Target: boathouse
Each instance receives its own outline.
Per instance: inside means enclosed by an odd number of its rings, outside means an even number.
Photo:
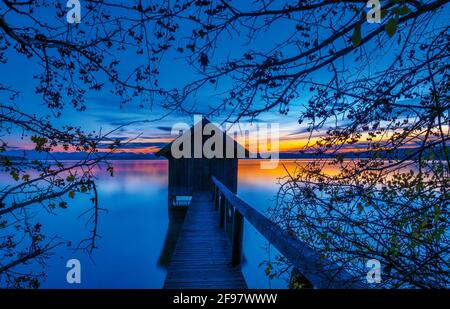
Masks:
[[[182,198],[191,196],[196,191],[212,191],[212,176],[219,180],[233,193],[237,193],[238,162],[238,158],[248,157],[248,151],[206,118],[201,119],[188,130],[157,152],[155,156],[167,158],[169,163],[168,174],[168,183],[169,206],[171,206],[178,201],[182,201]],[[181,151],[186,150],[182,147],[190,147],[190,151],[185,152],[189,155],[181,157],[173,153],[174,149]],[[209,143],[207,146],[212,148],[214,153],[213,157],[203,151],[205,143]],[[214,134],[215,143],[210,142]],[[218,145],[221,141],[222,145]]]

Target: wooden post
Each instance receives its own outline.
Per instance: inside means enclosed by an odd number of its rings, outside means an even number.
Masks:
[[[233,218],[232,233],[232,265],[236,266],[240,265],[242,257],[243,230],[243,224],[244,222],[243,217],[240,213],[235,207],[234,210]]]
[[[174,198],[175,200],[174,196],[173,196],[169,194],[168,197],[168,208],[169,212],[171,211],[174,205],[173,206],[174,202]]]
[[[225,211],[225,198],[223,194],[219,194],[220,198],[219,206],[220,216],[220,227],[224,227]]]
[[[219,196],[218,189],[215,185],[214,187],[214,206],[216,210],[218,210],[219,204],[219,199],[218,194]]]
[[[230,240],[232,240],[233,227],[233,223],[232,210],[234,209],[232,205],[226,199],[225,206],[225,215],[224,222],[225,220],[224,227],[225,233],[227,234]]]

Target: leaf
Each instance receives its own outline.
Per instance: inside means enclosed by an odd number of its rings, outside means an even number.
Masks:
[[[394,246],[390,248],[390,253],[392,257],[396,257],[397,256],[399,252],[397,247],[395,246]]]
[[[434,216],[434,220],[437,221],[439,220],[440,216],[440,209],[438,205],[434,205],[434,212],[435,212]]]
[[[73,182],[75,179],[76,178],[72,175],[68,175],[70,176],[67,176],[66,180],[69,182]]]
[[[11,160],[10,162],[9,158],[5,157],[3,157],[3,160],[2,165],[6,167],[11,166]]]
[[[361,214],[363,210],[363,207],[361,203],[358,203],[357,207],[358,211],[358,214]]]
[[[60,208],[65,209],[67,208],[67,203],[65,202],[60,202],[59,205]]]
[[[401,16],[401,15],[405,15],[411,12],[409,8],[408,7],[404,5],[405,6],[397,7],[393,8],[392,11],[394,13]]]
[[[264,271],[267,276],[269,276],[272,269],[272,264],[269,263],[265,269]]]
[[[74,191],[70,191],[68,194],[68,195],[72,200],[75,196],[75,192]]]
[[[114,174],[114,168],[111,166],[110,165],[107,169],[107,170],[110,174],[111,178]]]
[[[36,151],[40,151],[44,150],[44,148],[45,144],[49,141],[45,138],[36,136],[32,136],[31,139],[31,141],[35,143],[35,149]]]
[[[206,54],[202,52],[200,55],[199,60],[199,62],[201,66],[203,69],[204,70],[205,70],[209,63],[209,59],[207,55]]]
[[[19,175],[18,175],[17,171],[13,170],[10,172],[11,177],[16,181],[20,180],[19,179]]]
[[[392,18],[386,23],[385,28],[385,30],[388,35],[388,36],[392,38],[396,31],[398,21],[397,18]]]
[[[355,26],[355,28],[354,32],[352,36],[352,42],[354,47],[356,47],[360,45],[361,41],[361,25],[359,24]]]

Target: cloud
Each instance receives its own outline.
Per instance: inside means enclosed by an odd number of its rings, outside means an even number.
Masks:
[[[167,144],[168,143],[162,142],[131,142],[127,143],[123,143],[121,146],[121,148],[132,149],[136,149],[149,148],[154,147],[161,148]],[[109,146],[109,144],[105,143],[98,145],[99,150],[100,149],[107,149]]]
[[[172,131],[172,127],[166,126],[157,126],[156,129],[167,132],[171,132]]]
[[[293,131],[286,135],[287,136],[293,136],[306,133],[309,133],[308,128],[304,127],[306,128],[303,128]]]

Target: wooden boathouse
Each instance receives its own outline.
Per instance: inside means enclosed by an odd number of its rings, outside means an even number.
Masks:
[[[226,186],[232,193],[237,193],[238,161],[238,153],[241,157],[248,156],[248,151],[214,124],[205,118],[198,122],[189,130],[164,147],[155,154],[159,157],[163,157],[167,158],[169,163],[168,176],[168,185],[169,205],[171,206],[176,204],[178,198],[187,196],[192,197],[194,192],[201,191],[212,191],[212,186],[211,177],[214,176]],[[222,141],[223,148],[219,151],[220,155],[210,158],[205,157],[203,151],[195,156],[195,153],[200,147],[202,151],[206,141],[216,134],[216,141]],[[174,156],[172,148],[176,142],[179,146],[186,145],[190,145],[190,150],[191,156],[187,156],[179,158]],[[219,153],[215,151],[216,156]]]

